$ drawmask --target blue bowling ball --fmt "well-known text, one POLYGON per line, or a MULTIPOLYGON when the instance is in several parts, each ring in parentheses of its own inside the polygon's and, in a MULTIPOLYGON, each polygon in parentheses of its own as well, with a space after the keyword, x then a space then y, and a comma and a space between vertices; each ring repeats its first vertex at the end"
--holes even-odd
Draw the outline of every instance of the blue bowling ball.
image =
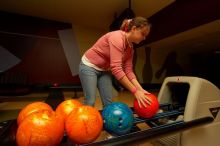
POLYGON ((132 110, 125 104, 120 102, 113 102, 105 107, 102 112, 102 116, 104 121, 104 129, 108 132, 114 135, 114 134, 118 135, 122 135, 128 133, 131 129, 133 125, 134 118, 132 110))

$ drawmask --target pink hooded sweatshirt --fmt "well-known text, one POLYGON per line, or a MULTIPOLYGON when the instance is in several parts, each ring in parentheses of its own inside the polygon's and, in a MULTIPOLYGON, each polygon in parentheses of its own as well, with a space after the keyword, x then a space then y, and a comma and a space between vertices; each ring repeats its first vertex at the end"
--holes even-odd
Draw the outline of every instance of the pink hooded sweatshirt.
POLYGON ((119 80, 124 76, 126 75, 127 76, 129 80, 136 79, 136 77, 133 71, 133 62, 132 64, 133 56, 133 48, 128 46, 126 42, 125 32, 120 30, 116 31, 113 31, 108 33, 103 36, 88 50, 85 53, 86 58, 93 64, 102 69, 106 70, 110 69, 113 75, 119 80))

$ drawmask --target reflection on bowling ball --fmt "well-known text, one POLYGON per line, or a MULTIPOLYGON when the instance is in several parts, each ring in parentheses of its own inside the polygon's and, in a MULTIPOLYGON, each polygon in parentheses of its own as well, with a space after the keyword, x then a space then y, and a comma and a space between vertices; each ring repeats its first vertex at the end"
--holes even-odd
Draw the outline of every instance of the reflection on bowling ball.
POLYGON ((133 125, 133 121, 134 119, 132 110, 125 104, 120 102, 114 102, 108 105, 103 109, 102 114, 104 121, 104 127, 106 131, 112 134, 120 135, 128 133, 131 129, 133 125))
POLYGON ((149 105, 147 104, 145 108, 142 104, 142 107, 139 106, 138 103, 137 99, 134 100, 134 110, 137 114, 139 116, 145 118, 150 118, 154 116, 157 112, 159 108, 159 103, 157 97, 153 94, 146 94, 147 97, 151 100, 151 104, 149 105))
POLYGON ((46 110, 53 111, 52 107, 46 103, 38 101, 37 102, 33 102, 25 106, 19 113, 17 119, 17 124, 20 125, 20 124, 26 117, 35 112, 37 112, 41 110, 46 110))
POLYGON ((68 99, 70 100, 66 100, 60 103, 57 107, 55 113, 56 111, 56 114, 64 118, 65 121, 66 119, 71 112, 75 109, 83 105, 77 100, 73 99, 68 99))

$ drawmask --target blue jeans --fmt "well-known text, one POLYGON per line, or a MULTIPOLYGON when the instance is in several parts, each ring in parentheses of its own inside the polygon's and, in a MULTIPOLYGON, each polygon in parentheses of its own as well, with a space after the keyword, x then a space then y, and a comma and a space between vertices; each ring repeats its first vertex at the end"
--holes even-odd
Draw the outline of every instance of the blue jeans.
POLYGON ((84 104, 88 105, 93 106, 95 105, 96 97, 96 89, 98 88, 101 98, 102 103, 104 107, 112 102, 113 93, 112 92, 112 81, 111 74, 107 71, 100 71, 86 65, 81 62, 79 66, 79 75, 83 90, 85 98, 84 99, 84 104))

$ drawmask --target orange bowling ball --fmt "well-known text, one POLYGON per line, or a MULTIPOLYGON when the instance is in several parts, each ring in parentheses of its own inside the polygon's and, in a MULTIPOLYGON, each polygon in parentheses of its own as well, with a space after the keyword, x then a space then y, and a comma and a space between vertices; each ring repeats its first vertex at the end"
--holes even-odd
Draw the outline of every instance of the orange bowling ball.
POLYGON ((101 132, 103 127, 103 120, 98 110, 90 106, 82 106, 77 109, 78 110, 73 110, 67 118, 65 125, 66 130, 68 137, 73 143, 78 144, 83 144, 91 142, 97 139, 101 132))
POLYGON ((64 119, 65 121, 67 117, 72 111, 72 110, 81 106, 83 105, 78 101, 73 99, 69 99, 71 100, 66 100, 62 102, 57 106, 56 110, 56 114, 63 117, 64 119))
POLYGON ((142 107, 139 106, 138 103, 137 99, 134 100, 134 110, 138 116, 145 118, 150 118, 154 116, 157 112, 159 108, 159 103, 157 97, 153 94, 146 94, 146 95, 151 101, 151 105, 149 105, 147 104, 145 108, 142 104, 142 107))
POLYGON ((19 113, 17 119, 17 124, 20 125, 20 124, 23 120, 25 118, 29 115, 34 112, 36 112, 40 110, 48 110, 53 111, 52 107, 46 103, 42 102, 34 102, 32 103, 31 103, 25 106, 19 113))
POLYGON ((18 146, 37 146, 35 145, 44 146, 52 146, 59 145, 63 137, 64 133, 64 123, 63 118, 56 115, 54 111, 42 110, 41 111, 35 112, 26 117, 19 126, 17 130, 16 137, 16 141, 18 146))

